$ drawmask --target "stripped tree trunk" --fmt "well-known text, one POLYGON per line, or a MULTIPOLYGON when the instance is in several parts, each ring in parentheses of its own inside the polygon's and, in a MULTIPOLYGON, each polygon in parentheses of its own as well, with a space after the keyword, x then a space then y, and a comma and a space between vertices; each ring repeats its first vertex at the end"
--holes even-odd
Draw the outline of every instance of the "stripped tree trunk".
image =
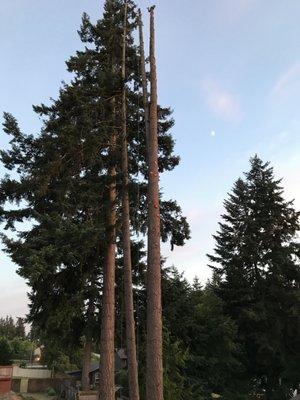
POLYGON ((128 374, 129 392, 130 400, 139 400, 138 369, 137 363, 136 348, 135 323, 134 318, 133 292, 132 277, 131 247, 130 228, 130 215, 129 194, 128 161, 127 130, 127 123, 126 119, 127 115, 126 100, 126 85, 125 81, 126 77, 126 45, 127 23, 127 1, 125 1, 124 24, 123 43, 122 66, 123 94, 122 92, 122 165, 123 183, 122 216, 123 249, 124 261, 124 280, 125 298, 126 336, 128 367, 128 374))
POLYGON ((146 388, 147 400, 163 400, 163 374, 162 351, 162 316, 161 293, 161 268, 160 245, 160 215, 159 192, 158 150, 157 82, 156 70, 155 49, 154 6, 149 9, 150 15, 150 73, 151 93, 150 110, 149 114, 150 118, 150 124, 148 146, 148 162, 149 166, 148 173, 148 242, 147 295, 147 365, 146 388))
POLYGON ((143 103, 144 108, 145 128, 146 138, 147 144, 148 146, 149 136, 149 128, 150 130, 149 121, 149 101, 147 85, 147 80, 145 62, 144 37, 143 39, 143 27, 141 10, 139 10, 138 15, 139 36, 140 46, 140 65, 142 81, 143 103))
MULTIPOLYGON (((103 285, 102 308, 101 333, 100 350, 100 400, 115 400, 115 367, 114 356, 115 314, 115 275, 116 253, 116 200, 117 196, 116 181, 116 167, 115 163, 116 141, 116 136, 115 127, 111 136, 109 145, 111 163, 108 174, 109 178, 108 191, 107 224, 107 252, 103 270, 103 285)), ((115 124, 115 98, 113 97, 111 101, 111 108, 113 124, 115 124)))

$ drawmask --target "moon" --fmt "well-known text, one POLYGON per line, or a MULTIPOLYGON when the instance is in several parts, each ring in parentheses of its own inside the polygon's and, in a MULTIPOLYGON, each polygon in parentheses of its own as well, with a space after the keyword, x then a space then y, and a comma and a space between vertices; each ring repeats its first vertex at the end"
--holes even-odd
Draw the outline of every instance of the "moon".
POLYGON ((213 129, 211 132, 211 136, 214 137, 216 136, 216 133, 213 129))

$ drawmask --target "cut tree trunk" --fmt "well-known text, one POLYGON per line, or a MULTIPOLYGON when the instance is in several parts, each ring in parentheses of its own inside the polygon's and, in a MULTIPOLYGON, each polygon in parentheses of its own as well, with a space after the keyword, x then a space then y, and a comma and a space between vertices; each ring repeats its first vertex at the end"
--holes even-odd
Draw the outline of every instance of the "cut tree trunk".
MULTIPOLYGON (((114 356, 115 316, 115 276, 116 254, 116 200, 117 196, 116 181, 116 167, 115 163, 116 139, 116 132, 114 131, 111 136, 110 141, 110 157, 113 161, 109 168, 109 180, 108 191, 109 203, 107 209, 107 251, 103 271, 103 285, 102 308, 101 333, 100 350, 100 389, 99 387, 100 400, 115 400, 115 367, 114 356)), ((112 105, 111 110, 114 122, 115 124, 115 99, 110 100, 112 105)))
POLYGON ((162 316, 161 293, 161 267, 160 244, 160 215, 159 192, 158 150, 157 81, 156 71, 155 48, 154 7, 149 8, 150 16, 150 81, 151 85, 150 100, 150 124, 148 146, 148 162, 149 166, 148 173, 148 232, 147 287, 147 361, 146 390, 147 400, 163 400, 163 373, 162 350, 162 316))
POLYGON ((126 45, 127 23, 127 2, 125 2, 124 22, 123 45, 122 70, 123 87, 122 100, 122 165, 123 183, 122 216, 123 249, 124 261, 124 277, 126 332, 127 355, 128 365, 128 374, 129 394, 130 400, 139 400, 138 369, 137 363, 136 348, 135 321, 134 316, 133 287, 132 280, 131 242, 130 227, 130 213, 129 194, 128 159, 127 132, 127 123, 126 119, 127 115, 126 98, 126 86, 125 82, 126 76, 126 45))

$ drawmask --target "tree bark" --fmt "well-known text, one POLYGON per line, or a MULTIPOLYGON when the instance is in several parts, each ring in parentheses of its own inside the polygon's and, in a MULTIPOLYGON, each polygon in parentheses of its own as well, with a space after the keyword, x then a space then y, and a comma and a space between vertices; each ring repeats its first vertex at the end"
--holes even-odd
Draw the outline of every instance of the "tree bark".
POLYGON ((138 367, 136 353, 136 339, 135 332, 134 309, 133 296, 132 273, 131 250, 130 225, 130 213, 129 194, 128 159, 127 132, 127 123, 126 119, 127 115, 126 98, 126 85, 125 81, 126 77, 126 45, 127 23, 127 3, 125 0, 124 24, 123 43, 122 66, 122 78, 123 82, 122 103, 122 165, 123 183, 122 216, 123 249, 124 263, 124 280, 125 302, 126 336, 128 367, 128 374, 129 394, 130 400, 139 400, 138 367))
MULTIPOLYGON (((109 178, 108 193, 109 199, 107 213, 107 252, 103 270, 103 284, 102 311, 100 353, 100 386, 99 390, 100 400, 115 400, 115 351, 114 347, 115 325, 115 269, 116 247, 116 200, 117 196, 116 181, 116 167, 115 163, 116 141, 116 133, 114 127, 110 140, 110 157, 111 163, 108 174, 109 178)), ((115 124, 115 98, 113 97, 111 101, 111 108, 113 124, 115 124)))
POLYGON ((145 125, 145 129, 147 146, 148 146, 149 136, 149 128, 150 130, 149 121, 149 98, 147 85, 147 81, 145 61, 144 39, 143 34, 143 27, 141 10, 139 10, 138 13, 139 38, 140 44, 140 65, 142 82, 143 102, 144 111, 145 125))
POLYGON ((148 146, 148 162, 149 166, 148 175, 148 257, 147 261, 148 265, 147 272, 147 363, 146 390, 147 400, 163 400, 163 373, 162 350, 162 316, 161 293, 161 267, 160 244, 160 215, 159 192, 158 150, 158 132, 157 99, 157 80, 156 71, 155 48, 154 7, 149 8, 150 16, 150 81, 151 85, 150 100, 150 124, 148 146))
MULTIPOLYGON (((90 391, 90 376, 89 378, 91 363, 91 359, 93 339, 92 332, 92 327, 94 316, 94 310, 95 308, 93 299, 90 299, 88 304, 86 317, 87 316, 86 326, 85 343, 83 353, 83 360, 82 377, 81 382, 83 391, 90 391)), ((91 285, 94 285, 94 280, 92 280, 91 285)))

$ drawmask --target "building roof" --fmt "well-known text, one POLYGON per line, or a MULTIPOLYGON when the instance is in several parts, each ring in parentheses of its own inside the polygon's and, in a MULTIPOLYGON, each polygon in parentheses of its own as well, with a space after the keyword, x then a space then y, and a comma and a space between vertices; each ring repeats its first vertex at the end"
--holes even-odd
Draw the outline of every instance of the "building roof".
MULTIPOLYGON (((115 352, 115 369, 116 371, 120 371, 124 366, 121 361, 127 358, 122 352, 120 357, 119 352, 115 352)), ((89 373, 94 373, 98 371, 99 369, 99 361, 95 362, 92 362, 90 365, 90 369, 89 373)), ((68 375, 77 376, 81 376, 81 374, 82 370, 80 369, 78 370, 68 371, 67 373, 68 375)))

